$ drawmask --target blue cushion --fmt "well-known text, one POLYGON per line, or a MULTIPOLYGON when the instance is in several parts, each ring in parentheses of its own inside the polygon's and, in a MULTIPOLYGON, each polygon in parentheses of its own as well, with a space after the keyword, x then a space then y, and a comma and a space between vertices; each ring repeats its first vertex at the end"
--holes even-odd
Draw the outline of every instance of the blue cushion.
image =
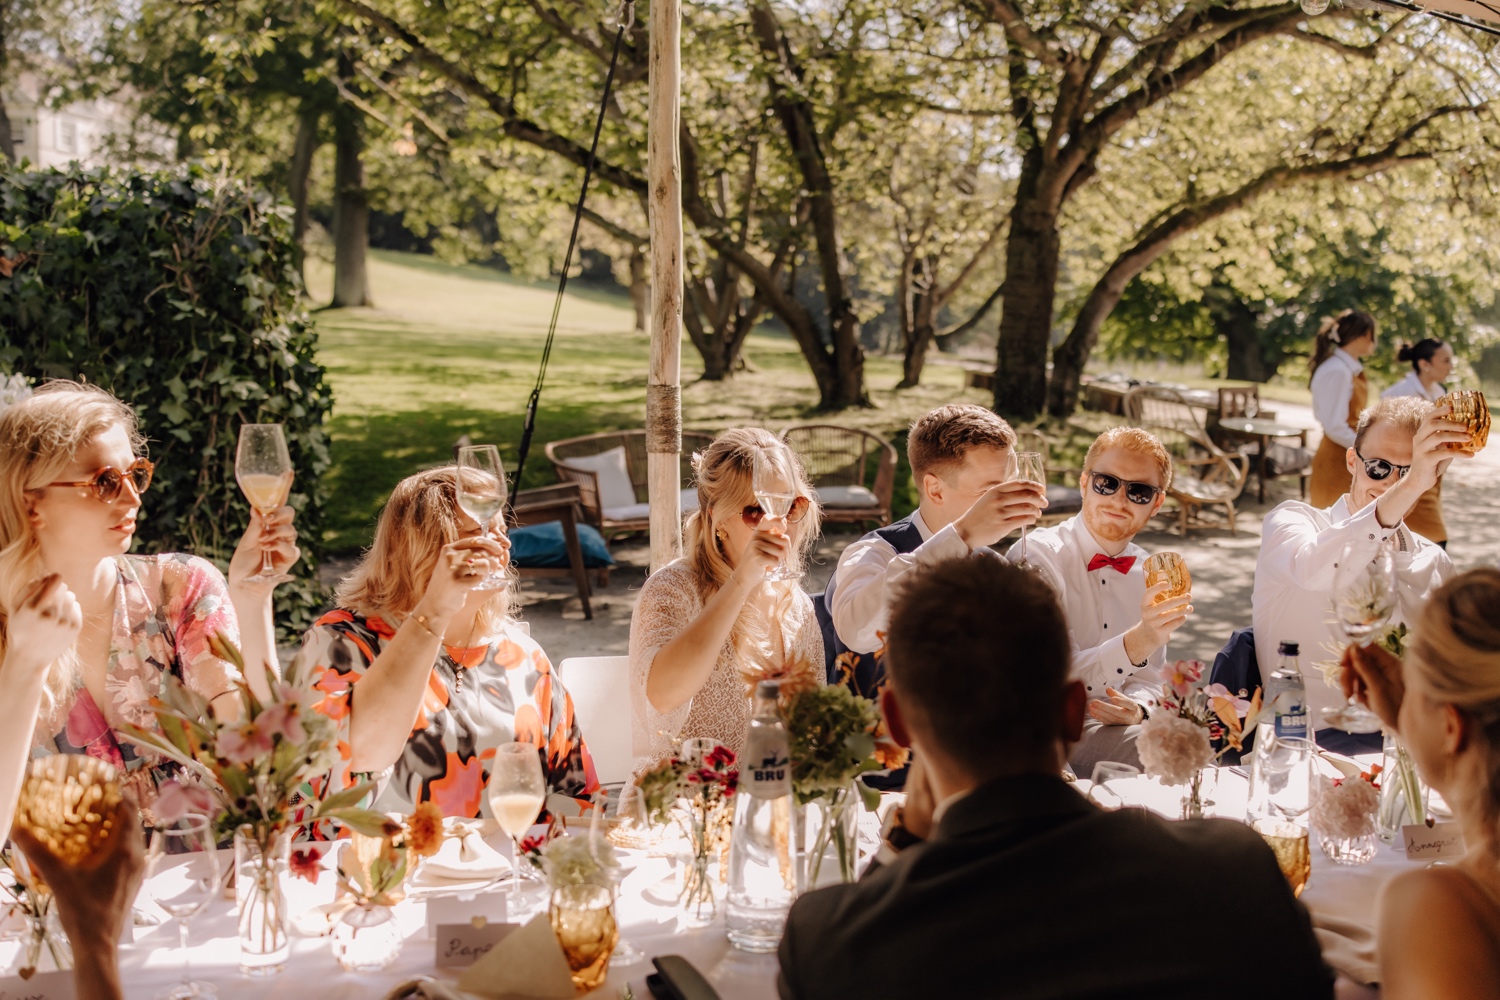
MULTIPOLYGON (((568 568, 570 564, 561 521, 553 521, 534 525, 513 528, 507 533, 511 543, 511 561, 519 568, 568 568)), ((608 550, 602 535, 592 525, 578 524, 577 533, 585 566, 591 568, 613 566, 615 562, 608 550)))

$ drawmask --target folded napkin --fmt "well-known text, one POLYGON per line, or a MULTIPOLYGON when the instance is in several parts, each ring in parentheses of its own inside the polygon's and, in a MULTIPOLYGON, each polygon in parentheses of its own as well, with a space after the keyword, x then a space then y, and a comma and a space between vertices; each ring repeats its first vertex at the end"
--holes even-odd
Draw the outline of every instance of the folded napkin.
POLYGON ((463 991, 500 1000, 562 1000, 576 995, 568 964, 551 926, 548 914, 544 912, 532 918, 528 923, 501 939, 499 943, 464 972, 459 981, 459 988, 463 991))
POLYGON ((402 983, 387 994, 384 1000, 464 1000, 463 995, 449 984, 426 977, 402 983))
POLYGON ((1371 984, 1379 982, 1379 973, 1376 952, 1375 930, 1369 919, 1352 919, 1339 914, 1320 914, 1314 930, 1319 942, 1325 963, 1358 983, 1371 984))
POLYGON ((498 878, 510 870, 510 862, 482 838, 483 820, 455 820, 449 819, 447 835, 438 853, 424 862, 413 882, 414 886, 435 885, 453 881, 472 881, 498 878))

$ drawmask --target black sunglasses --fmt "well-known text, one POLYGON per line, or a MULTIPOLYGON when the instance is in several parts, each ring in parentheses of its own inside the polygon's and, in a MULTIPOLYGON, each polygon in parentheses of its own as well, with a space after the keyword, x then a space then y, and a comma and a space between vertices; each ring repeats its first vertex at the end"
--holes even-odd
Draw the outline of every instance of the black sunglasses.
MULTIPOLYGON (((801 520, 806 514, 810 506, 810 499, 804 496, 797 496, 793 501, 785 519, 790 523, 795 523, 801 520)), ((742 519, 748 527, 755 528, 765 516, 763 508, 758 504, 751 504, 742 509, 742 519)))
POLYGON ((144 458, 138 458, 123 472, 110 466, 103 467, 90 479, 82 481, 49 483, 48 487, 90 488, 101 502, 110 503, 119 497, 127 478, 131 481, 137 494, 142 494, 147 490, 152 480, 154 469, 153 463, 144 458))
POLYGON ((1380 458, 1367 459, 1356 450, 1356 455, 1363 464, 1368 478, 1375 481, 1382 481, 1387 479, 1394 470, 1400 478, 1404 478, 1410 469, 1410 465, 1399 465, 1380 458))
POLYGON ((1126 497, 1129 502, 1139 505, 1147 505, 1153 502, 1159 493, 1164 493, 1163 489, 1149 483, 1123 480, 1110 474, 1090 472, 1092 489, 1095 493, 1104 496, 1110 496, 1116 494, 1123 483, 1125 487, 1126 497))

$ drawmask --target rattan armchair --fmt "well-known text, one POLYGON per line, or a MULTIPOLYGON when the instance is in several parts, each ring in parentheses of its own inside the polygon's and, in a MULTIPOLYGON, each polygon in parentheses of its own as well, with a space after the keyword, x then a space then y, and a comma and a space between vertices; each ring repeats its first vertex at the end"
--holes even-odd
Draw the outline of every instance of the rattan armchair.
POLYGON ((1200 409, 1189 404, 1174 390, 1161 387, 1141 387, 1130 391, 1125 400, 1124 407, 1127 421, 1157 435, 1174 461, 1174 477, 1168 495, 1178 506, 1180 530, 1184 538, 1205 507, 1223 506, 1231 536, 1237 532, 1235 502, 1241 495, 1248 477, 1249 461, 1244 455, 1230 455, 1218 447, 1208 436, 1200 409))
MULTIPOLYGON (((649 531, 650 523, 648 504, 646 434, 643 429, 599 433, 551 442, 544 447, 558 481, 578 483, 581 505, 587 519, 608 538, 625 532, 649 531), (599 472, 568 464, 569 460, 596 456, 618 447, 624 449, 626 466, 635 503, 625 508, 605 508, 601 501, 599 472)), ((681 488, 687 489, 692 483, 691 455, 713 443, 714 435, 702 432, 682 431, 681 488)))
POLYGON ((792 425, 781 432, 780 439, 798 455, 822 505, 822 518, 825 523, 860 523, 871 521, 884 526, 892 521, 891 506, 898 455, 896 449, 878 436, 857 428, 823 424, 792 425))

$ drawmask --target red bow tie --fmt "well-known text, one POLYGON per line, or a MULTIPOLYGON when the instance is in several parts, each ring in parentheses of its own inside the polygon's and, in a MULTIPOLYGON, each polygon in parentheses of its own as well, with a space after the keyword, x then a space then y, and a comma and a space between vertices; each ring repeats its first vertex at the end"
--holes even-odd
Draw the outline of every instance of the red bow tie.
POLYGON ((1135 557, 1126 556, 1110 557, 1098 552, 1092 557, 1087 567, 1090 572, 1106 567, 1110 567, 1122 574, 1128 573, 1135 561, 1135 557))

